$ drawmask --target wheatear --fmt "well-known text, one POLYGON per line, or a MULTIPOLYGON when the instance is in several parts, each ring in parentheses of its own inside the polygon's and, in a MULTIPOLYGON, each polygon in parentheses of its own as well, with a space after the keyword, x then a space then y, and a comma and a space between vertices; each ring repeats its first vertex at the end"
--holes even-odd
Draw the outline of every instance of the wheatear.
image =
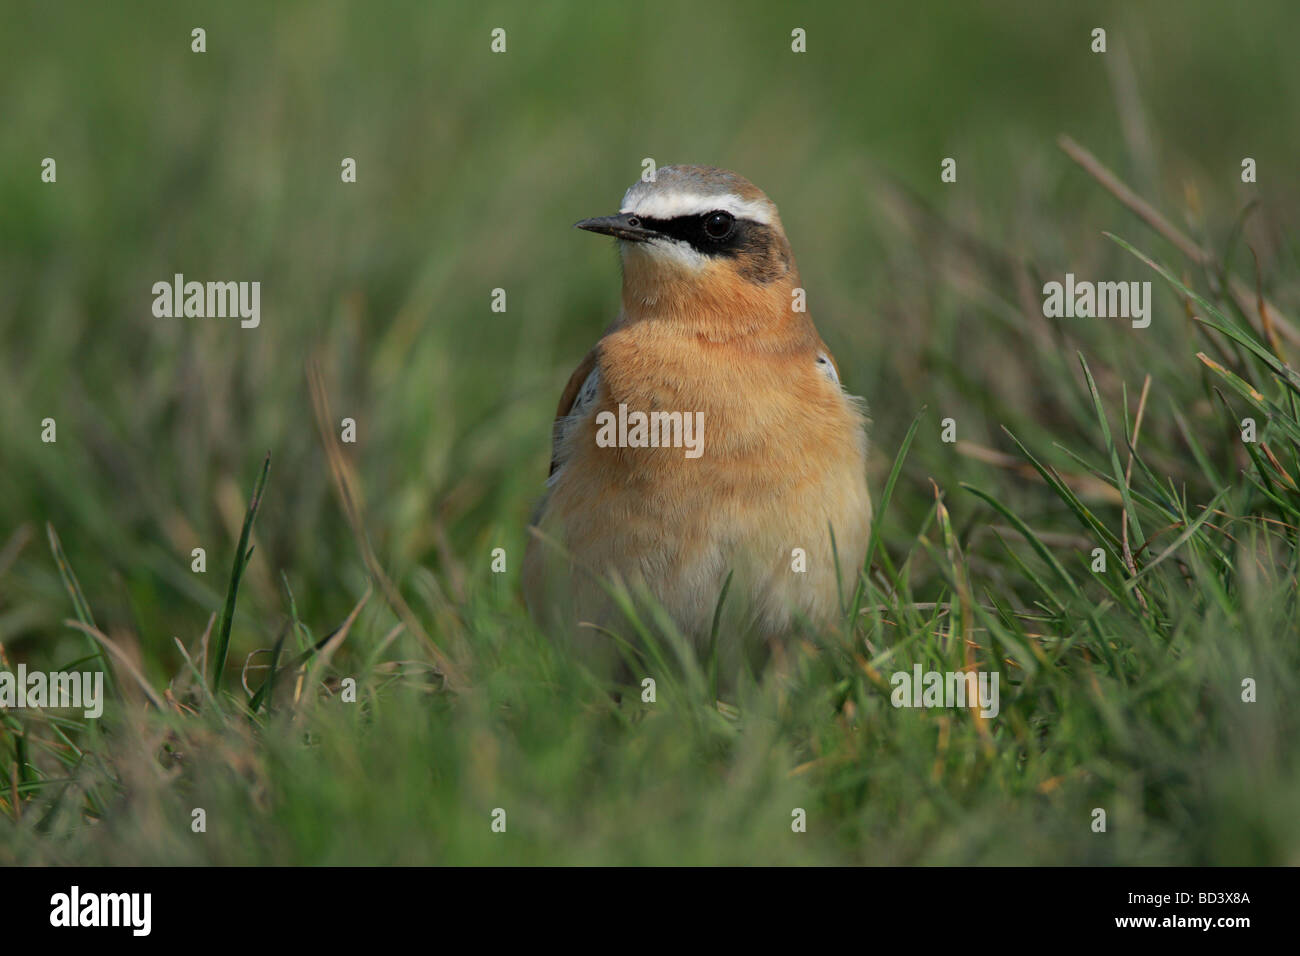
POLYGON ((547 495, 539 507, 524 564, 525 593, 533 614, 585 633, 585 648, 614 644, 601 628, 628 635, 597 576, 625 582, 633 592, 648 593, 698 647, 708 639, 724 581, 734 572, 725 605, 731 611, 717 643, 759 643, 787 635, 801 618, 824 626, 839 617, 836 553, 846 595, 852 593, 867 547, 872 509, 865 475, 866 425, 861 401, 843 392, 835 362, 805 309, 798 271, 775 206, 758 188, 736 173, 706 166, 668 166, 627 190, 618 215, 582 220, 576 227, 617 238, 623 266, 622 311, 574 372, 558 404, 547 495))

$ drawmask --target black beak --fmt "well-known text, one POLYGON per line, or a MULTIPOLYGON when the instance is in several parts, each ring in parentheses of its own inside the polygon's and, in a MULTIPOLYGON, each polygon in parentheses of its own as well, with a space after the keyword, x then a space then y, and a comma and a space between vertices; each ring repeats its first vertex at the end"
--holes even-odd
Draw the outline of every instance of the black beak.
POLYGON ((639 218, 630 214, 621 214, 617 215, 585 219, 575 224, 576 228, 629 241, 638 242, 646 241, 658 235, 654 230, 645 227, 639 218))

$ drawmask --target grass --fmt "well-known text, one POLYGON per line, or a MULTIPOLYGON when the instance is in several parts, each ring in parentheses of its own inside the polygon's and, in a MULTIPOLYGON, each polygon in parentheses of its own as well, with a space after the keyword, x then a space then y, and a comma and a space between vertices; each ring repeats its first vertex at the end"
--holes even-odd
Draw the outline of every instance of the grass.
POLYGON ((1266 108, 1300 92, 1286 42, 1297 22, 1286 4, 1258 4, 1247 22, 1206 3, 1101 8, 1113 46, 1105 61, 1086 52, 1091 17, 1071 20, 1011 3, 948 14, 941 32, 923 3, 883 25, 855 8, 807 15, 808 56, 788 59, 789 15, 775 4, 728 11, 409 8, 406 18, 367 17, 344 5, 208 11, 209 54, 189 54, 190 12, 158 7, 130 29, 104 14, 32 8, 0 44, 0 62, 23 65, 0 155, 0 243, 0 372, 0 655, 43 668, 105 668, 112 676, 104 720, 64 711, 0 711, 0 863, 1244 863, 1300 864, 1300 803, 1299 408, 1292 317, 1300 313, 1294 184, 1279 180, 1296 133, 1266 108), (780 203, 819 327, 875 420, 869 474, 878 509, 867 572, 844 582, 844 626, 806 637, 719 702, 717 669, 682 654, 654 619, 627 628, 652 643, 656 702, 611 694, 528 620, 517 592, 525 529, 545 473, 553 398, 617 301, 613 259, 567 225, 612 204, 647 155, 737 167, 780 203), (262 279, 263 327, 151 318, 146 290, 178 270, 199 279, 262 279), (1153 281, 1153 325, 1042 318, 1040 287, 1070 270, 1081 278, 1153 281), (892 708, 889 675, 915 666, 997 672, 1001 714, 892 708), (469 42, 502 22, 512 51, 496 62, 469 42), (42 191, 31 171, 45 154, 59 157, 58 187, 42 191), (339 156, 358 156, 356 187, 336 185, 339 156), (1259 159, 1260 185, 1239 183, 1240 156, 1259 159), (958 157, 958 184, 938 183, 938 158, 958 157), (357 420, 358 444, 338 442, 341 417, 357 420), (509 291, 505 316, 488 311, 494 287, 509 291), (37 440, 45 416, 58 420, 58 443, 37 440), (191 571, 192 548, 205 547, 209 571, 191 571), (490 572, 495 547, 506 549, 507 573, 490 572), (793 809, 807 811, 807 833, 791 832, 793 809), (644 38, 629 72, 626 36, 644 38))

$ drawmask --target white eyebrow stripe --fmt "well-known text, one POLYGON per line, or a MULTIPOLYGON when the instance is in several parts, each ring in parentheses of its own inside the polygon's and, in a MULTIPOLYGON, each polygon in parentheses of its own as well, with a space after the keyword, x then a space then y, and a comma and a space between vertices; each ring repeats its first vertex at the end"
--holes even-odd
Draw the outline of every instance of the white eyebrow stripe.
POLYGON ((743 199, 733 194, 712 195, 680 192, 654 193, 642 197, 633 204, 629 193, 624 198, 620 213, 637 215, 653 219, 672 219, 680 216, 697 215, 717 210, 724 210, 739 218, 770 225, 771 219, 767 204, 743 199))

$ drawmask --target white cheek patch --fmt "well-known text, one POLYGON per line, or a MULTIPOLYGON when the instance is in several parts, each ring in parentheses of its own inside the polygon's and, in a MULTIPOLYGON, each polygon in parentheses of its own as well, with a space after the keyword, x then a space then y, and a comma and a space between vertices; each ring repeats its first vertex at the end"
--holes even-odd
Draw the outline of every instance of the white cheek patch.
POLYGON ((632 195, 638 190, 635 186, 625 194, 620 212, 652 219, 671 219, 681 216, 698 215, 719 210, 728 212, 739 219, 746 219, 766 225, 771 225, 771 217, 768 205, 759 201, 745 200, 732 193, 712 195, 682 192, 654 192, 638 197, 632 195))
POLYGON ((709 262, 708 258, 684 241, 663 237, 640 242, 621 241, 620 246, 626 261, 642 255, 660 264, 669 263, 694 271, 702 270, 709 262))

